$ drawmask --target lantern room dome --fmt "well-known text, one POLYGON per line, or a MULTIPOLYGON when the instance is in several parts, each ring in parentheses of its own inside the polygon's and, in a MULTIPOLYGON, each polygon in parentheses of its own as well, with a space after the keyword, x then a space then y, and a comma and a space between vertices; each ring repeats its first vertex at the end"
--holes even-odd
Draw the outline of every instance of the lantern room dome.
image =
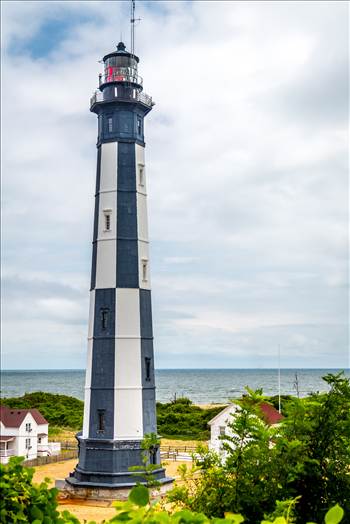
POLYGON ((135 55, 127 51, 125 45, 122 41, 117 44, 117 51, 112 52, 108 54, 103 57, 103 61, 106 62, 106 60, 112 57, 122 57, 126 58, 126 57, 130 58, 134 60, 138 63, 139 62, 139 58, 135 55))

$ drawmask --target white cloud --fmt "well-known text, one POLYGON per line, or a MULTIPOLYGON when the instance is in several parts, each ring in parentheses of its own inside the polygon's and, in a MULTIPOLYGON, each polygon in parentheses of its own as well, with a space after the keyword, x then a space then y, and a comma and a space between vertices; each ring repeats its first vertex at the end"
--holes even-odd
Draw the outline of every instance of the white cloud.
MULTIPOLYGON (((222 353, 222 365, 235 365, 238 355, 240 365, 259 365, 261 356, 285 341, 289 365, 303 364, 322 357, 324 365, 344 365, 348 356, 348 306, 346 290, 348 253, 347 106, 344 82, 348 71, 347 40, 347 4, 336 2, 176 2, 138 3, 141 22, 137 29, 137 49, 146 92, 151 93, 157 104, 149 116, 146 128, 154 316, 158 365, 175 365, 168 355, 183 352, 191 366, 210 364, 210 352, 222 353), (202 347, 207 360, 197 358, 202 347)), ((119 37, 119 26, 128 35, 126 2, 29 2, 3 2, 3 265, 16 291, 4 295, 4 352, 8 368, 17 366, 22 352, 38 354, 37 367, 52 363, 52 347, 60 350, 59 365, 74 348, 76 365, 84 366, 88 291, 95 168, 96 120, 88 111, 89 98, 96 85, 100 57, 111 50, 119 37), (52 21, 66 25, 66 30, 48 53, 31 54, 32 47, 51 39, 44 28, 52 21), (24 282, 29 299, 23 300, 24 282)))

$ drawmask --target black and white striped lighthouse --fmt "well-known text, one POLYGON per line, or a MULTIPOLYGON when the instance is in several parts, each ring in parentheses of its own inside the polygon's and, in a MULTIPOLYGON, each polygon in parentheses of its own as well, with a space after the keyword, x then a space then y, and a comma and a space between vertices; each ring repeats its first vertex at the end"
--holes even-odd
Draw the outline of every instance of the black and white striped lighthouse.
MULTIPOLYGON (((66 480, 72 486, 114 488, 129 487, 142 479, 142 455, 141 442, 145 434, 156 433, 156 412, 151 297, 145 156, 144 119, 154 105, 151 98, 143 92, 143 81, 138 75, 138 57, 126 51, 125 45, 120 41, 116 51, 103 57, 104 71, 100 78, 99 90, 92 97, 90 110, 98 116, 97 165, 88 344, 83 431, 77 435, 79 443, 79 461, 75 470, 66 480), (140 465, 140 478, 128 469, 140 465)), ((163 483, 170 482, 160 464, 160 453, 156 448, 148 459, 158 466, 153 476, 163 483)))

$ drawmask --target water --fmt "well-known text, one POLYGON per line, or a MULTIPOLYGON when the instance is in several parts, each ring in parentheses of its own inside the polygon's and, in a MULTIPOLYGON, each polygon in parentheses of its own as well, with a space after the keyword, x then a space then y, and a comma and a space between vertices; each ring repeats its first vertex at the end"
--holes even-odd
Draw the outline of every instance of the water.
MULTIPOLYGON (((210 403, 223 403, 242 394, 247 384, 252 388, 263 388, 265 394, 273 395, 278 393, 278 374, 276 369, 174 369, 172 370, 156 370, 157 400, 161 402, 167 402, 175 397, 184 396, 189 398, 195 403, 205 404, 210 403)), ((84 370, 32 370, 28 371, 2 371, 1 376, 1 397, 9 397, 20 396, 27 392, 41 391, 64 394, 83 399, 85 374, 84 370)), ((297 372, 300 396, 305 396, 311 392, 327 390, 327 384, 320 378, 330 372, 335 373, 339 370, 315 369, 281 369, 281 394, 297 394, 293 384, 297 372)), ((345 376, 350 377, 349 369, 345 376)))

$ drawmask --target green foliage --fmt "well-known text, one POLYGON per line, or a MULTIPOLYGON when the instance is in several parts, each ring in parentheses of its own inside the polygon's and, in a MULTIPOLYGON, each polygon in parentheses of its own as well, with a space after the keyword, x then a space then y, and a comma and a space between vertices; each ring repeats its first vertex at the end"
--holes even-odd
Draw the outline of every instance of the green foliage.
POLYGON ((142 456, 142 464, 130 467, 128 471, 134 472, 134 476, 137 478, 143 477, 144 481, 148 487, 156 487, 160 485, 160 482, 156 480, 153 474, 161 466, 158 464, 154 464, 150 457, 157 453, 160 445, 160 440, 155 433, 150 433, 145 435, 142 441, 141 446, 143 451, 142 456))
POLYGON ((12 408, 24 409, 37 408, 50 424, 57 426, 80 430, 83 422, 83 409, 84 403, 80 400, 76 398, 64 395, 47 393, 38 391, 40 392, 28 393, 21 397, 9 398, 2 399, 1 403, 12 408))
POLYGON ((42 524, 61 524, 66 523, 79 524, 78 520, 67 512, 63 518, 57 510, 57 503, 56 499, 57 491, 54 487, 49 490, 47 482, 43 482, 38 486, 32 485, 32 480, 34 469, 32 468, 23 467, 21 463, 24 458, 18 457, 12 457, 8 465, 0 465, 0 487, 1 491, 0 508, 0 520, 1 524, 19 523, 42 524))
POLYGON ((159 434, 166 438, 186 439, 197 440, 209 440, 209 435, 208 422, 222 410, 222 407, 216 407, 205 409, 199 407, 192 404, 190 400, 186 398, 179 398, 174 401, 165 404, 157 403, 157 426, 159 434))
POLYGON ((239 402, 241 410, 234 414, 230 423, 230 435, 222 436, 222 446, 226 454, 225 462, 213 452, 202 452, 196 463, 201 470, 187 473, 187 485, 175 489, 169 499, 187 509, 202 512, 211 517, 222 517, 228 511, 244 514, 248 523, 254 523, 266 518, 270 519, 287 518, 289 522, 304 522, 315 518, 323 522, 327 509, 338 502, 345 511, 345 522, 350 523, 350 383, 342 374, 323 377, 330 387, 329 393, 315 394, 306 399, 291 398, 285 405, 286 417, 278 427, 269 427, 257 414, 256 406, 261 399, 262 391, 252 392, 239 402))

